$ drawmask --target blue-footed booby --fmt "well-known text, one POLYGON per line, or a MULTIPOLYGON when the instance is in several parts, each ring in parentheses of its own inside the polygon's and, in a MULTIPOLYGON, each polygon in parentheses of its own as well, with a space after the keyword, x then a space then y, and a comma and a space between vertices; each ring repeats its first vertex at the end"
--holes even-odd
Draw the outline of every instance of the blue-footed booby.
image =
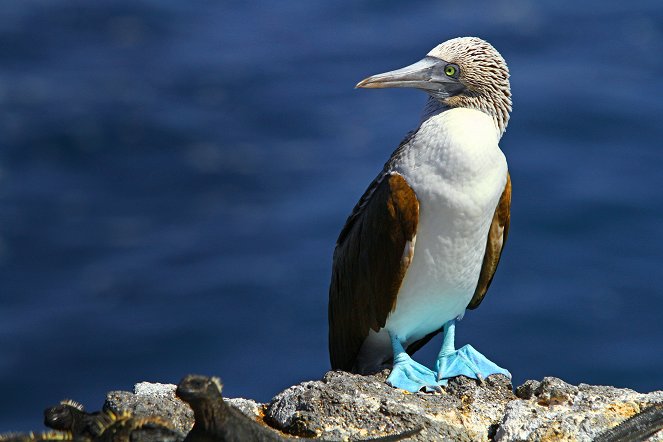
POLYGON ((387 383, 409 391, 439 391, 449 378, 462 375, 481 380, 491 374, 501 373, 510 377, 509 372, 493 363, 469 345, 456 349, 454 343, 455 326, 467 309, 474 309, 481 303, 492 280, 508 233, 510 217, 511 185, 506 159, 498 144, 506 128, 512 106, 508 68, 502 56, 486 41, 471 36, 449 40, 435 47, 421 60, 404 68, 368 77, 357 84, 357 88, 382 88, 403 87, 423 90, 429 95, 419 127, 408 134, 355 206, 339 236, 334 253, 329 299, 329 348, 332 368, 367 374, 393 364, 387 383), (433 370, 413 360, 411 355, 442 330, 443 342, 433 370))

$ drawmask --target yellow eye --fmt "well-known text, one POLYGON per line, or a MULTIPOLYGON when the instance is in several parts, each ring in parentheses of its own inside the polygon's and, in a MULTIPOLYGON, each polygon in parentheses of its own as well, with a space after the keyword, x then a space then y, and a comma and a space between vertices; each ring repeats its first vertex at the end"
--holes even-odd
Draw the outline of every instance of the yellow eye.
POLYGON ((452 77, 456 75, 457 69, 452 65, 447 65, 444 71, 446 75, 452 77))

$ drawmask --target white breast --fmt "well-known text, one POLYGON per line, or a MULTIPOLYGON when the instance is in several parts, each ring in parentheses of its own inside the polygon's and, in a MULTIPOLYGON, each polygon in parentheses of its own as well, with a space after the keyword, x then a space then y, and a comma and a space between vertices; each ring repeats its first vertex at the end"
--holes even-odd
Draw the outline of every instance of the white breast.
POLYGON ((507 168, 506 160, 498 145, 499 133, 491 117, 479 111, 468 109, 452 109, 432 117, 423 123, 393 166, 393 172, 401 174, 415 191, 420 205, 420 215, 413 259, 399 292, 396 308, 388 318, 386 328, 395 333, 408 344, 438 329, 447 321, 463 314, 476 288, 486 245, 488 231, 498 202, 506 182, 507 168))

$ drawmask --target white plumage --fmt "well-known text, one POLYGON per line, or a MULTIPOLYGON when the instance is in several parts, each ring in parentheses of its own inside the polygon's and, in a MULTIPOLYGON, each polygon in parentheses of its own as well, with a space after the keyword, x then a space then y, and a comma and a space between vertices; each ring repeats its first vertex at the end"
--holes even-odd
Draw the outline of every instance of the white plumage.
POLYGON ((447 321, 462 315, 473 295, 478 280, 486 245, 486 240, 493 214, 506 183, 507 165, 505 157, 497 144, 501 134, 492 117, 475 109, 457 108, 440 113, 427 119, 399 153, 390 172, 401 174, 416 193, 420 206, 420 214, 413 259, 400 289, 395 310, 388 317, 386 326, 377 333, 371 331, 359 354, 359 366, 364 368, 379 366, 390 347, 387 330, 396 334, 405 346, 440 328, 447 321))

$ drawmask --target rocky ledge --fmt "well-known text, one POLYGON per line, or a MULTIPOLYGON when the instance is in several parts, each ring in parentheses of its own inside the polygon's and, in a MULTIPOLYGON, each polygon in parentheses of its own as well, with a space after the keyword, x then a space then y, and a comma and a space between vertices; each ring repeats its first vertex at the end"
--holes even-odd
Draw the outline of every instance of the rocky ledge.
POLYGON ((46 422, 50 427, 61 431, 40 434, 0 436, 0 440, 30 441, 35 440, 97 440, 130 441, 167 440, 171 441, 284 440, 295 438, 315 438, 322 440, 505 441, 629 441, 640 440, 663 441, 663 390, 646 394, 627 389, 580 384, 576 387, 551 376, 539 381, 530 380, 513 390, 510 380, 501 375, 491 376, 482 383, 462 377, 452 379, 442 394, 410 393, 389 387, 384 383, 388 370, 371 376, 362 376, 341 372, 329 372, 319 381, 303 382, 280 393, 267 405, 244 399, 221 399, 221 384, 213 378, 187 376, 179 385, 139 383, 133 392, 109 392, 102 412, 86 413, 76 403, 66 402, 46 411, 46 422), (72 414, 81 414, 80 418, 74 419, 72 414))

